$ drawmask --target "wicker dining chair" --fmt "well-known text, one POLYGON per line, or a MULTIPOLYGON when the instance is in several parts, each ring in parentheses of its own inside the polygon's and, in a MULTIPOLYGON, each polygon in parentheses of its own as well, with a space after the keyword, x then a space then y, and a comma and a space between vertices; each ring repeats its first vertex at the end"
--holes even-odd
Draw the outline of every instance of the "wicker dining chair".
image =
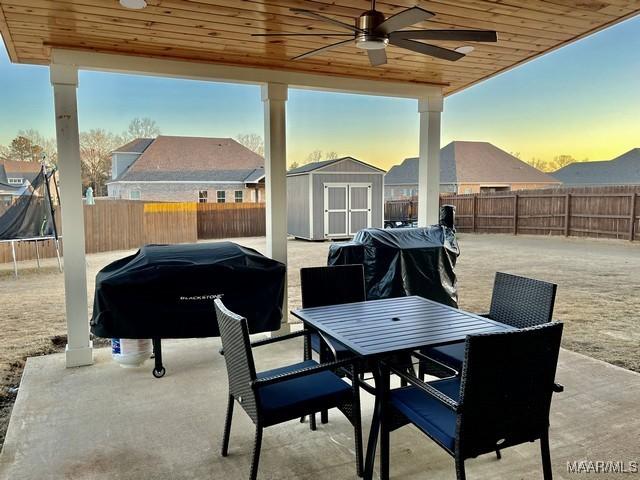
MULTIPOLYGON (((553 314, 557 285, 548 282, 500 272, 496 272, 490 308, 490 312, 482 316, 516 328, 523 328, 540 325, 550 322, 553 314)), ((423 349, 422 354, 458 372, 461 371, 464 355, 464 342, 459 342, 454 344, 423 349)), ((420 365, 420 373, 421 377, 428 372, 429 364, 427 362, 420 365)))
POLYGON ((250 343, 246 319, 228 310, 220 299, 215 299, 215 308, 222 344, 221 352, 225 359, 229 386, 228 403, 221 450, 222 456, 227 456, 234 404, 238 402, 256 426, 254 447, 249 479, 255 480, 257 476, 263 429, 278 424, 322 410, 337 407, 349 420, 354 428, 356 463, 356 473, 362 477, 362 445, 359 388, 356 384, 350 385, 332 372, 336 369, 354 367, 351 359, 323 364, 310 360, 266 371, 256 372, 252 351, 253 348, 308 334, 305 330, 278 337, 250 343))
MULTIPOLYGON (((308 308, 365 301, 366 299, 364 272, 363 265, 340 265, 338 266, 308 267, 300 269, 302 308, 308 308)), ((322 363, 330 361, 351 358, 353 355, 349 349, 335 340, 323 340, 318 333, 312 332, 305 340, 305 360, 310 360, 312 356, 312 351, 317 353, 322 363)), ((328 420, 328 415, 326 411, 321 411, 321 422, 326 424, 328 420)), ((316 430, 315 414, 310 416, 310 425, 312 430, 316 430)))
POLYGON ((389 432, 409 423, 414 425, 454 457, 457 479, 465 480, 465 459, 528 442, 540 440, 544 480, 552 480, 548 432, 552 392, 561 392, 564 388, 554 382, 558 358, 563 324, 553 322, 540 326, 505 332, 468 336, 465 345, 465 356, 461 376, 425 383, 401 369, 392 368, 392 372, 407 380, 411 386, 392 390, 386 403, 385 418, 390 419, 381 425, 381 450, 382 478, 388 478, 389 458, 389 432))

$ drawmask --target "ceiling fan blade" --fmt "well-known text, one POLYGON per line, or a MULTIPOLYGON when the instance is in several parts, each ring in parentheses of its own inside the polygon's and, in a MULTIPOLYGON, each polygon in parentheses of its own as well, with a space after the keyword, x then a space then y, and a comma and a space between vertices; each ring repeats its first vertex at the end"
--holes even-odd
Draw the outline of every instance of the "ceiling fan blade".
POLYGON ((299 60, 310 57, 331 49, 353 42, 353 39, 347 40, 332 44, 313 50, 292 58, 292 60, 299 60))
POLYGON ((418 7, 412 7, 388 18, 377 27, 376 33, 387 34, 429 19, 434 16, 434 14, 418 7))
POLYGON ((408 30, 406 31, 394 31, 389 34, 389 38, 410 39, 437 40, 467 41, 486 42, 497 42, 497 35, 495 31, 481 30, 408 30))
POLYGON ((455 51, 432 45, 407 39, 391 38, 390 43, 396 46, 403 48, 422 54, 428 55, 433 57, 451 61, 455 61, 464 57, 465 55, 455 51))
POLYGON ((325 37, 340 36, 345 36, 354 37, 354 33, 338 33, 332 32, 334 33, 269 33, 255 34, 251 34, 251 36, 259 36, 263 37, 272 36, 320 36, 325 37))
POLYGON ((367 51, 371 66, 377 66, 382 65, 387 63, 387 57, 384 49, 372 49, 367 51))
POLYGON ((345 28, 357 33, 361 33, 364 31, 352 25, 348 24, 329 17, 324 16, 312 11, 296 8, 291 8, 290 11, 310 17, 319 20, 327 22, 340 27, 345 28))

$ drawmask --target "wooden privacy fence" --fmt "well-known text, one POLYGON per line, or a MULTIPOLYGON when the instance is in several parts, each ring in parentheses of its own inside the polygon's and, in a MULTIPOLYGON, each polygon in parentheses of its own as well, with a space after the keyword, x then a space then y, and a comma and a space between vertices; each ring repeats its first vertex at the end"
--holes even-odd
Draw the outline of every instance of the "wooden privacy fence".
MULTIPOLYGON (((598 187, 566 188, 505 192, 490 194, 442 195, 439 203, 456 205, 456 228, 462 232, 527 234, 577 236, 634 240, 639 238, 640 198, 640 186, 598 187)), ((413 200, 387 202, 385 210, 385 219, 417 218, 417 202, 413 200)))
POLYGON ((266 230, 265 203, 198 203, 197 208, 197 234, 199 239, 210 239, 229 238, 249 236, 264 236, 266 230))
MULTIPOLYGON (((132 249, 148 243, 180 243, 197 241, 197 203, 152 203, 124 200, 104 200, 92 205, 84 205, 85 245, 87 253, 132 249)), ((28 260, 36 258, 35 244, 31 242, 16 242, 16 260, 28 260)), ((55 257, 55 246, 53 241, 38 242, 40 258, 55 257)), ((12 262, 11 245, 7 243, 0 243, 0 263, 12 262)), ((59 233, 64 237, 61 227, 59 210, 56 214, 59 233)), ((61 241, 61 247, 65 242, 61 241)))

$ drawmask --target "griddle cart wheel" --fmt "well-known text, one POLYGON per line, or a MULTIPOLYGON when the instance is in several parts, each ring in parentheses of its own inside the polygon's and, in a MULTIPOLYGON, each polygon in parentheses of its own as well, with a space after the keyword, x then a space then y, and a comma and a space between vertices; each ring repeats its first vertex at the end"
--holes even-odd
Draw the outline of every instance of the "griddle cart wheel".
POLYGON ((164 367, 162 362, 162 358, 161 339, 159 338, 152 338, 153 348, 153 353, 155 365, 152 373, 155 378, 161 378, 165 375, 166 371, 164 367))

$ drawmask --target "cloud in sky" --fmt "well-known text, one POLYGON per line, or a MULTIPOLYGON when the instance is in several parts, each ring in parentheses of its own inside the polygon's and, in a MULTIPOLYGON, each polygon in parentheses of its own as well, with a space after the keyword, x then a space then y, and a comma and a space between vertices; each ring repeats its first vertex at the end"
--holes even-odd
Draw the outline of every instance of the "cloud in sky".
MULTIPOLYGON (((589 37, 446 99, 442 133, 442 145, 454 140, 486 140, 508 151, 520 152, 522 159, 539 158, 550 161, 555 155, 569 154, 578 159, 609 159, 640 144, 640 18, 636 18, 589 37)), ((81 72, 78 94, 81 129, 102 128, 121 133, 133 117, 150 117, 156 120, 165 134, 224 137, 251 132, 262 133, 262 106, 258 87, 90 72, 81 72)), ((416 102, 411 100, 292 90, 287 104, 289 161, 300 160, 316 149, 350 155, 385 168, 418 153, 418 118, 416 102)), ((43 67, 10 64, 5 51, 0 51, 0 144, 8 143, 19 129, 35 128, 48 136, 54 136, 52 98, 47 69, 43 67)))

